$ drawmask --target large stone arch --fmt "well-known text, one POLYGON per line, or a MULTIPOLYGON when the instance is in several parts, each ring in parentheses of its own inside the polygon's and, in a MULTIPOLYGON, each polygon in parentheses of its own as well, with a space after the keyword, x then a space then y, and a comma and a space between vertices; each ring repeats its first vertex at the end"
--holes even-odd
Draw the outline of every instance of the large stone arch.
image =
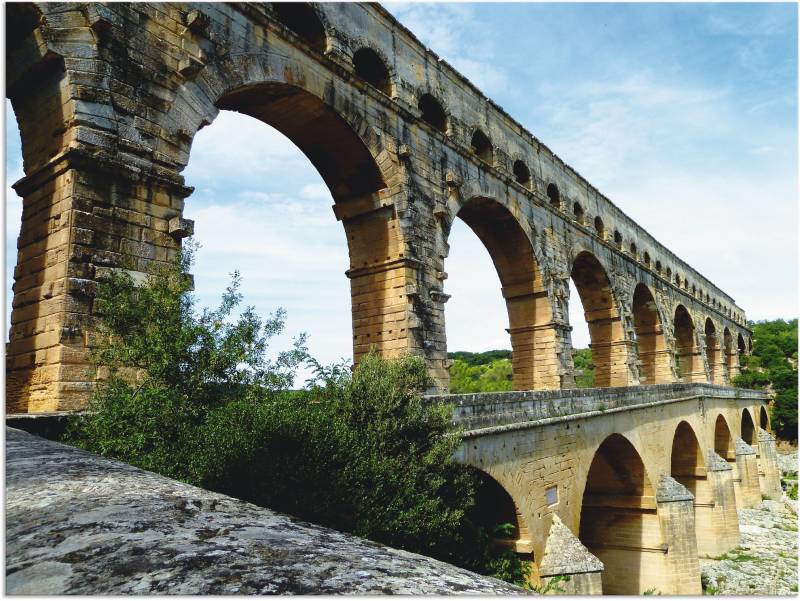
POLYGON ((735 463, 735 440, 724 414, 718 414, 713 423, 713 439, 714 450, 721 458, 731 463, 735 463))
POLYGON ((528 521, 517 502, 509 492, 507 488, 487 471, 469 465, 475 475, 478 485, 476 490, 475 505, 469 516, 470 520, 475 526, 484 528, 495 544, 508 548, 515 552, 522 560, 533 561, 533 552, 528 521), (512 528, 497 528, 507 524, 512 528))
POLYGON ((708 379, 711 383, 724 385, 726 382, 720 337, 717 328, 712 319, 709 316, 705 321, 704 329, 705 349, 707 367, 708 379))
MULTIPOLYGON (((175 103, 177 111, 182 106, 197 106, 198 95, 214 103, 195 123, 203 127, 221 108, 247 114, 278 129, 302 150, 322 176, 334 197, 336 218, 343 222, 349 248, 353 333, 353 357, 355 362, 373 347, 385 357, 421 349, 410 340, 409 309, 414 296, 409 294, 409 284, 414 280, 402 222, 398 218, 398 206, 402 207, 406 195, 401 185, 402 176, 396 156, 387 151, 381 136, 364 112, 352 108, 358 98, 351 89, 349 94, 334 93, 329 79, 320 74, 315 78, 315 62, 309 60, 300 69, 298 62, 306 57, 296 52, 288 56, 275 52, 267 55, 239 56, 234 60, 221 60, 207 67, 205 76, 197 80, 197 91, 187 87, 186 98, 179 94, 175 103)), ((438 371, 439 386, 446 385, 438 371)))
POLYGON ((641 384, 656 384, 673 382, 673 373, 671 363, 671 355, 668 349, 660 310, 650 289, 644 283, 639 283, 635 286, 632 298, 632 312, 639 365, 639 376, 641 384))
POLYGON ((730 384, 735 376, 738 375, 738 368, 739 364, 738 359, 738 355, 734 346, 730 329, 726 326, 723 331, 723 338, 722 353, 724 366, 725 380, 726 384, 730 384))
POLYGON ((700 556, 717 556, 738 544, 738 525, 732 479, 728 475, 731 468, 721 470, 716 455, 709 456, 708 451, 702 445, 695 430, 688 421, 682 420, 674 430, 670 459, 670 475, 689 490, 694 497, 694 501, 697 547, 700 556))
POLYGON ((570 262, 570 274, 580 297, 590 334, 593 363, 595 367, 594 379, 596 387, 626 386, 632 384, 629 363, 632 342, 627 337, 620 304, 617 298, 606 268, 594 253, 584 250, 576 250, 570 262))
POLYGON ((697 335, 693 319, 687 309, 682 305, 678 305, 675 310, 673 325, 674 333, 676 366, 679 379, 684 382, 706 382, 707 380, 700 349, 697 343, 697 335))
POLYGON ((529 233, 525 231, 520 221, 506 206, 491 198, 478 196, 459 204, 456 216, 464 221, 483 243, 495 266, 501 285, 501 289, 507 308, 512 351, 513 385, 516 390, 559 388, 560 384, 560 372, 556 350, 557 337, 553 325, 553 309, 529 233))
POLYGON ((692 495, 677 482, 665 474, 661 478, 657 489, 652 485, 642 458, 632 443, 620 434, 612 434, 605 439, 596 450, 586 478, 579 523, 579 539, 604 565, 602 580, 604 594, 640 594, 655 589, 665 594, 698 593, 700 587, 693 513, 691 509, 692 495), (670 556, 663 554, 663 544, 669 544, 670 556))
POLYGON ((749 445, 754 447, 757 446, 758 440, 758 431, 756 427, 751 413, 748 408, 744 408, 741 413, 740 422, 740 436, 743 441, 749 445))
POLYGON ((759 410, 759 422, 760 428, 768 432, 772 431, 769 414, 766 407, 762 405, 759 410))

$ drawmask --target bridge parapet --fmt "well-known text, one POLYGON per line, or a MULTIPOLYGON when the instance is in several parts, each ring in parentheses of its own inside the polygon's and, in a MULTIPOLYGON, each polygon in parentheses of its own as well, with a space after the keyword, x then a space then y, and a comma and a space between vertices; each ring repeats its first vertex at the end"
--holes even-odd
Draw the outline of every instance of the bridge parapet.
POLYGON ((694 384, 678 383, 625 387, 530 391, 437 395, 425 397, 429 402, 454 404, 453 423, 462 428, 466 437, 537 426, 554 422, 587 417, 594 413, 600 414, 618 411, 625 411, 638 407, 681 401, 691 398, 708 397, 730 399, 740 399, 748 402, 768 400, 768 395, 763 391, 733 388, 710 384, 694 384))

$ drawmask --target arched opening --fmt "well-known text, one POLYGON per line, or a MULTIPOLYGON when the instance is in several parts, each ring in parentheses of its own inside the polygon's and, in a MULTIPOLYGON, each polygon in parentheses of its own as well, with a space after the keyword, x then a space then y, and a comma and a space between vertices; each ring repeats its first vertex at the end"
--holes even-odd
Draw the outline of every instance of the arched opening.
POLYGON ((726 383, 730 383, 736 374, 734 371, 735 367, 738 367, 738 363, 735 351, 733 347, 733 341, 731 333, 728 327, 725 327, 723 333, 723 349, 724 375, 726 383))
POLYGON ((530 172, 528 168, 524 162, 520 160, 516 160, 514 163, 513 168, 514 177, 517 182, 523 185, 528 186, 530 183, 530 172))
POLYGON ((670 473, 673 478, 687 488, 694 497, 695 519, 698 552, 700 556, 713 556, 718 555, 718 541, 715 540, 717 532, 714 526, 714 510, 716 501, 713 488, 709 482, 705 462, 705 458, 695 432, 688 422, 682 420, 676 429, 673 439, 670 464, 670 473))
POLYGON ((720 345, 715 326, 710 318, 707 318, 705 324, 705 334, 706 356, 708 365, 709 381, 716 384, 724 383, 724 378, 721 373, 720 350, 720 345))
MULTIPOLYGON (((343 225, 348 245, 352 329, 351 333, 354 362, 373 347, 385 356, 395 355, 405 350, 407 336, 406 315, 396 308, 407 304, 405 291, 391 283, 404 277, 403 257, 404 249, 396 216, 391 206, 382 208, 378 193, 386 187, 383 177, 370 151, 352 127, 329 106, 312 93, 291 85, 270 83, 243 87, 232 91, 218 100, 217 105, 220 109, 235 111, 255 118, 271 126, 297 146, 317 170, 335 203, 334 213, 343 225), (376 272, 381 273, 381 278, 373 277, 376 272)), ((309 268, 310 260, 298 270, 298 275, 309 268)), ((347 263, 336 269, 347 268, 347 263)))
POLYGON ((666 270, 666 276, 669 281, 670 276, 671 278, 672 271, 670 267, 667 267, 666 270))
POLYGON ((755 426, 749 410, 743 408, 741 419, 741 437, 749 446, 757 447, 757 439, 755 426))
MULTIPOLYGON (((473 198, 462 206, 457 215, 475 233, 489 253, 500 281, 502 295, 505 300, 512 353, 513 389, 518 390, 549 389, 559 388, 561 383, 555 352, 555 333, 552 323, 552 312, 549 298, 540 273, 530 240, 518 221, 507 208, 492 199, 482 198, 473 198)), ((483 319, 476 315, 474 319, 483 319)))
POLYGON ((769 416, 766 407, 762 406, 759 411, 760 421, 760 428, 770 433, 771 429, 769 421, 769 416))
POLYGON ((727 423, 724 417, 720 414, 716 419, 715 423, 714 438, 714 450, 720 457, 731 463, 735 463, 735 450, 734 441, 727 423))
POLYGON ((653 552, 661 546, 661 536, 653 489, 646 474, 642 459, 631 443, 620 434, 614 434, 605 439, 596 452, 590 467, 584 491, 580 517, 579 539, 588 549, 603 562, 602 585, 604 594, 641 594, 654 586, 654 580, 663 566, 663 554, 653 552))
POLYGON ((632 242, 629 248, 631 256, 635 259, 637 258, 637 248, 636 244, 632 242))
POLYGON ((645 251, 643 257, 643 262, 645 266, 649 267, 651 261, 649 253, 645 251))
POLYGON ((680 288, 681 286, 681 277, 680 275, 676 273, 675 276, 675 285, 680 288))
POLYGON ((613 296, 611 285, 605 270, 598 260, 588 252, 581 252, 573 262, 571 274, 584 314, 589 331, 591 354, 591 362, 594 366, 594 387, 624 386, 629 384, 627 365, 628 348, 618 308, 613 296))
POLYGON ((422 119, 438 131, 446 134, 447 128, 447 116, 445 111, 440 103, 433 95, 425 93, 421 96, 418 103, 418 107, 422 113, 422 119))
POLYGON ((647 286, 641 283, 635 287, 632 306, 635 334, 640 365, 639 370, 640 384, 654 384, 667 383, 672 381, 669 357, 662 327, 653 295, 647 286))
POLYGON ((671 455, 671 474, 673 478, 685 486, 695 497, 695 501, 697 504, 698 492, 698 482, 702 482, 707 484, 706 479, 705 461, 695 432, 686 421, 681 421, 676 430, 673 440, 671 455))
POLYGON ((292 2, 272 2, 272 8, 277 19, 280 22, 302 39, 308 43, 310 47, 319 52, 324 52, 326 48, 326 34, 325 29, 315 10, 308 3, 292 2))
POLYGON ((623 241, 622 235, 619 231, 615 230, 614 233, 614 242, 617 248, 622 249, 623 241))
POLYGON ((381 58, 375 51, 370 48, 361 48, 354 53, 353 58, 353 64, 356 75, 368 83, 387 96, 391 96, 391 81, 388 69, 381 58))
POLYGON ((507 548, 524 555, 521 559, 532 560, 530 535, 526 522, 514 500, 502 485, 484 471, 473 468, 477 483, 475 494, 475 503, 468 516, 470 521, 475 527, 483 529, 493 540, 497 545, 507 548))
POLYGON ((471 140, 471 150, 478 158, 490 165, 493 165, 493 151, 491 143, 488 137, 480 129, 476 129, 471 140))
POLYGON ((687 310, 683 305, 679 305, 676 310, 674 318, 675 360, 678 377, 682 382, 705 382, 706 378, 699 349, 696 342, 693 322, 687 310))
POLYGON ((600 216, 596 216, 594 220, 594 224, 595 230, 597 234, 601 239, 605 239, 605 227, 603 221, 600 216))
POLYGON ((742 364, 742 356, 747 355, 747 350, 744 339, 741 333, 737 337, 737 346, 739 366, 743 365, 742 364))
POLYGON ((561 205, 560 198, 560 194, 558 189, 556 185, 551 182, 547 187, 547 195, 550 201, 550 205, 556 209, 560 209, 561 205))
POLYGON ((584 225, 584 210, 582 206, 576 201, 573 205, 573 210, 574 220, 579 224, 584 225))
POLYGON ((661 260, 657 260, 655 264, 655 266, 656 272, 660 274, 662 270, 662 263, 659 261, 661 260))

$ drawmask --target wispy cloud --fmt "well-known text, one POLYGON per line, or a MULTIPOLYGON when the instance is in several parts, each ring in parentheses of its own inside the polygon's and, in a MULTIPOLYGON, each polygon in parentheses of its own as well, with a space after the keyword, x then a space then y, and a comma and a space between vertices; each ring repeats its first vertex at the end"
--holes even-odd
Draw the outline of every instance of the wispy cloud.
POLYGON ((425 44, 459 71, 487 95, 492 95, 508 89, 510 81, 501 61, 495 60, 495 48, 496 40, 490 35, 475 13, 475 9, 469 4, 447 3, 434 4, 416 3, 387 3, 386 7, 425 44))

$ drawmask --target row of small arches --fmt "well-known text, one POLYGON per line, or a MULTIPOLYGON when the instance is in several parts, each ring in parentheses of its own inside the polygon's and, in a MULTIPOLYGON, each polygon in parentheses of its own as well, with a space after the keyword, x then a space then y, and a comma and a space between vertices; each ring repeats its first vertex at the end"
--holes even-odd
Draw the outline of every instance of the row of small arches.
MULTIPOLYGON (((273 3, 273 9, 278 20, 304 40, 314 49, 321 52, 325 51, 327 40, 325 29, 315 10, 307 3, 273 3)), ((661 261, 656 260, 654 266, 647 250, 640 256, 635 243, 631 242, 628 249, 633 258, 685 291, 701 301, 710 305, 738 323, 743 323, 742 316, 715 300, 706 292, 698 289, 678 273, 673 274, 670 267, 662 268, 661 261)), ((363 47, 353 53, 352 61, 355 75, 386 95, 391 97, 391 79, 389 71, 382 58, 371 48, 363 47)), ((448 127, 447 114, 439 100, 428 92, 419 96, 418 105, 422 119, 438 132, 447 133, 448 127)), ((470 150, 478 158, 489 165, 493 165, 493 145, 487 134, 478 127, 473 132, 470 142, 470 150)), ((512 164, 514 181, 529 188, 532 183, 530 170, 523 160, 519 159, 512 164)), ((546 193, 553 208, 562 209, 559 189, 555 183, 549 183, 546 193)), ((585 226, 585 211, 577 200, 572 207, 574 221, 585 226)), ((601 239, 606 240, 606 228, 601 217, 596 215, 593 228, 601 239)), ((618 249, 624 250, 623 237, 616 229, 613 235, 614 243, 618 249)))
MULTIPOLYGON (((631 242, 628 249, 631 256, 637 261, 641 260, 642 264, 649 269, 654 269, 656 273, 665 277, 669 281, 674 281, 675 285, 693 296, 717 309, 725 315, 740 324, 743 322, 742 317, 731 309, 710 296, 707 292, 697 289, 696 285, 691 285, 688 279, 676 272, 672 280, 672 270, 669 266, 664 269, 660 260, 656 260, 653 265, 650 254, 645 250, 640 256, 635 242, 631 242)), ((559 188, 554 183, 550 183, 547 188, 547 195, 552 206, 557 209, 562 210, 559 188)), ((585 226, 585 212, 581 204, 576 201, 573 205, 572 209, 574 220, 579 224, 585 226)), ((594 230, 601 239, 606 240, 607 230, 602 219, 599 215, 594 218, 594 230)), ((620 250, 624 250, 623 236, 615 228, 613 236, 614 245, 620 250)))

